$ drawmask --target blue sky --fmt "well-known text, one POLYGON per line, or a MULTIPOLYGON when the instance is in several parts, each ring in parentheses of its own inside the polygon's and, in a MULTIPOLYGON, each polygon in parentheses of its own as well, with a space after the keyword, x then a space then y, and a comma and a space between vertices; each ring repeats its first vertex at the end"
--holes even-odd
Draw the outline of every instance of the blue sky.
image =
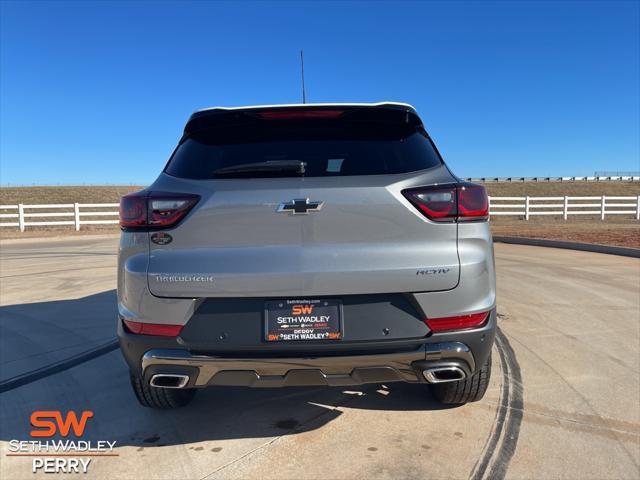
POLYGON ((299 49, 304 49, 308 101, 317 102, 398 100, 414 104, 449 165, 459 176, 588 175, 597 170, 640 170, 640 2, 580 2, 470 2, 348 3, 87 2, 2 2, 0 8, 0 184, 149 183, 157 176, 178 139, 189 113, 205 106, 300 102, 299 49))

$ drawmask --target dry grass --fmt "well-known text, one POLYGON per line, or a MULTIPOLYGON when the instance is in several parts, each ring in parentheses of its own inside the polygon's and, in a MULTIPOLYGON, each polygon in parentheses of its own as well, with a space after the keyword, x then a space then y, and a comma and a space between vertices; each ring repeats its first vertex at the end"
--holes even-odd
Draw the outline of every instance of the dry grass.
MULTIPOLYGON (((554 217, 539 217, 526 221, 512 217, 493 217, 491 223, 494 235, 523 236, 534 238, 543 238, 635 247, 640 249, 640 224, 631 217, 609 217, 603 222, 598 217, 581 216, 571 218, 567 221, 554 217)), ((139 186, 66 186, 64 187, 14 187, 0 188, 0 204, 80 203, 117 203, 121 195, 144 188, 139 186)), ((491 196, 562 196, 613 195, 628 196, 640 194, 640 182, 537 182, 505 183, 489 182, 485 184, 491 196)), ((118 229, 117 225, 83 226, 81 232, 75 232, 72 227, 30 227, 24 234, 13 228, 0 228, 0 238, 25 237, 38 237, 64 234, 73 235, 92 233, 116 233, 118 229)))
POLYGON ((640 195, 640 182, 523 182, 513 183, 489 182, 485 184, 490 196, 522 196, 526 195, 533 196, 595 196, 604 195, 625 196, 640 195))
POLYGON ((28 204, 45 204, 52 203, 57 204, 78 202, 79 203, 116 203, 122 195, 144 188, 139 186, 47 186, 45 187, 4 187, 0 188, 0 204, 7 205, 14 205, 19 203, 28 204))
POLYGON ((511 219, 507 220, 503 217, 497 221, 491 220, 491 229, 494 236, 510 236, 559 240, 606 245, 610 245, 640 248, 640 223, 632 219, 624 219, 606 220, 579 218, 581 219, 567 221, 535 218, 528 221, 511 219))

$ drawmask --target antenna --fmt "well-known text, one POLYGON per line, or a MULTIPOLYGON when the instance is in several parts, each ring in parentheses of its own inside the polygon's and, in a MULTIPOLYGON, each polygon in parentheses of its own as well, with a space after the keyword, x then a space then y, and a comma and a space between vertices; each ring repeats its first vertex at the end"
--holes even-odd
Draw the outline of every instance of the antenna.
POLYGON ((300 51, 301 69, 302 90, 302 103, 305 104, 306 102, 305 86, 304 77, 304 65, 303 50, 300 51))

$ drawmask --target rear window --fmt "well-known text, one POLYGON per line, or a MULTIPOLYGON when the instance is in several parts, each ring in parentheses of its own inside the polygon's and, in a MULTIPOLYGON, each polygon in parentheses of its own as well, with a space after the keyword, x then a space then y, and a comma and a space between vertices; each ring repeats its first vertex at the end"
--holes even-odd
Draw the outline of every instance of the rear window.
MULTIPOLYGON (((342 123, 306 121, 293 124, 286 122, 260 122, 256 124, 205 129, 191 133, 176 149, 165 170, 167 174, 181 178, 200 179, 219 178, 215 171, 226 168, 262 162, 296 161, 305 162, 304 174, 290 170, 262 172, 244 172, 236 177, 266 177, 302 176, 309 177, 396 174, 428 169, 442 163, 430 140, 422 128, 408 125, 346 124, 342 123)), ((223 178, 235 178, 226 174, 223 178)))

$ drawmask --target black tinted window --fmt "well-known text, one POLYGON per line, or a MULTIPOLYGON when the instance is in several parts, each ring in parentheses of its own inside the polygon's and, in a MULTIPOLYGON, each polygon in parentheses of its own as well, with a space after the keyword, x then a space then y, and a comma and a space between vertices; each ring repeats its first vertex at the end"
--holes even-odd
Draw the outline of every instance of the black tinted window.
MULTIPOLYGON (((199 179, 217 178, 216 170, 243 164, 284 160, 306 162, 304 177, 395 174, 426 169, 440 164, 441 162, 430 141, 422 130, 391 126, 379 127, 330 128, 318 125, 314 128, 289 128, 264 126, 247 128, 219 128, 214 131, 201 131, 190 135, 177 149, 166 168, 165 172, 176 177, 199 179)), ((280 176, 301 175, 293 170, 280 172, 242 173, 242 177, 280 176)))

